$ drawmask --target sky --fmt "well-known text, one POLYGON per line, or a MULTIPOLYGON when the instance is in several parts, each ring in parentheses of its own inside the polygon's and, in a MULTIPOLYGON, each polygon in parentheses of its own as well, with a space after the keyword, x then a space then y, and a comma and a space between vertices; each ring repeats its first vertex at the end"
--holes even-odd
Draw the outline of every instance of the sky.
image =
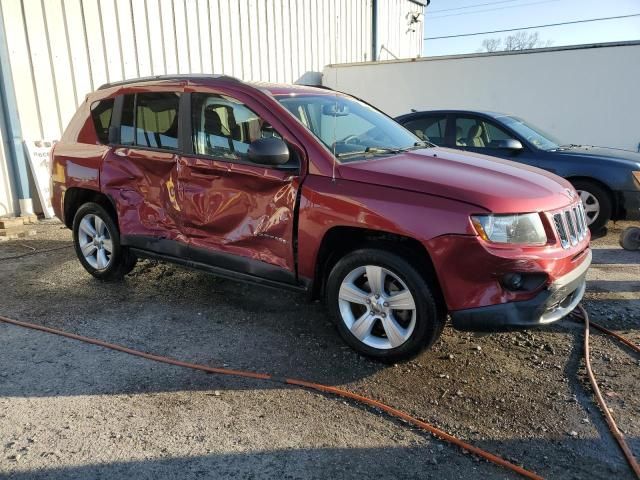
MULTIPOLYGON (((640 0, 433 0, 426 9, 424 28, 425 37, 431 37, 507 29, 587 19, 640 13, 640 0)), ((618 41, 640 40, 640 16, 629 18, 526 30, 528 32, 537 32, 542 42, 551 41, 551 46, 558 46, 618 41)), ((517 32, 506 32, 493 34, 424 41, 423 56, 434 56, 479 52, 484 38, 502 38, 517 32)))

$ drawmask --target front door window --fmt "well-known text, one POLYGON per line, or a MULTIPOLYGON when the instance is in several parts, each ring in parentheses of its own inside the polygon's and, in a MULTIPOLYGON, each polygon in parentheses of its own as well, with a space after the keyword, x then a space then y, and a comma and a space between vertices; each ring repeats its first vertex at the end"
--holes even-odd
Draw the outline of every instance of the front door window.
POLYGON ((441 115, 425 117, 410 120, 402 125, 409 130, 422 140, 432 143, 439 146, 445 146, 446 114, 441 115))
POLYGON ((274 136, 282 138, 271 126, 245 105, 232 98, 219 95, 199 94, 192 94, 192 114, 193 144, 194 154, 203 155, 226 159, 232 161, 247 161, 247 154, 249 146, 255 140, 274 136))
POLYGON ((456 146, 471 149, 499 149, 504 140, 515 139, 511 135, 491 122, 479 117, 457 117, 455 123, 455 130, 456 146))

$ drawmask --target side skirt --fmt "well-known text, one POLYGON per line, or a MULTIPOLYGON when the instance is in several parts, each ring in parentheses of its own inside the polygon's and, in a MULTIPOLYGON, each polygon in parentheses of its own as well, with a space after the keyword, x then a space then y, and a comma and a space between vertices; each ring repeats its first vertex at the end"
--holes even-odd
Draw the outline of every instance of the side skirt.
POLYGON ((273 288, 290 290, 300 292, 308 292, 311 282, 304 279, 298 281, 293 273, 281 268, 259 261, 243 257, 191 247, 175 241, 163 239, 136 235, 134 236, 123 236, 121 240, 122 245, 130 248, 137 256, 156 259, 207 272, 218 276, 273 288))
POLYGON ((237 272, 214 266, 190 260, 163 254, 135 248, 130 248, 133 253, 140 257, 160 260, 209 273, 214 275, 233 280, 240 281, 266 287, 278 289, 284 289, 303 293, 308 291, 308 287, 304 285, 296 285, 263 278, 240 272, 237 272))

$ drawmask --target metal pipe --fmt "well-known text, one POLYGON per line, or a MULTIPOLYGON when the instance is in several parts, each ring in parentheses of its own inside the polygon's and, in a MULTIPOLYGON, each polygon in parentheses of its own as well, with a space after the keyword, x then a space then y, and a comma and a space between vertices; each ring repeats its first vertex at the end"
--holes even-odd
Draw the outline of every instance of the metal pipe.
POLYGON ((372 0, 372 17, 371 30, 372 32, 371 59, 373 62, 377 61, 377 51, 378 53, 377 44, 377 39, 378 17, 378 4, 377 0, 372 0))
POLYGON ((30 190, 27 159, 23 141, 11 69, 3 12, 0 5, 0 97, 2 120, 4 149, 12 166, 10 170, 13 177, 13 183, 19 202, 19 212, 21 216, 33 215, 33 205, 30 190))

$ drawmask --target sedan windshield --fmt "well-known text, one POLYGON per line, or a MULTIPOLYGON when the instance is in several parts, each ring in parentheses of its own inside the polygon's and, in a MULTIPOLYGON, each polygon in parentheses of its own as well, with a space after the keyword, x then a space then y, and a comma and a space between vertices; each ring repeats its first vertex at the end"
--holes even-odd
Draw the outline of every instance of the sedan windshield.
POLYGON ((388 155, 416 148, 423 148, 433 145, 422 141, 396 122, 368 105, 351 98, 340 95, 283 95, 276 97, 278 101, 304 125, 342 162, 357 160, 378 155, 388 155))
POLYGON ((515 131, 529 142, 539 149, 544 150, 554 150, 560 148, 561 144, 559 140, 549 134, 517 117, 513 116, 502 116, 498 119, 507 126, 515 131))

